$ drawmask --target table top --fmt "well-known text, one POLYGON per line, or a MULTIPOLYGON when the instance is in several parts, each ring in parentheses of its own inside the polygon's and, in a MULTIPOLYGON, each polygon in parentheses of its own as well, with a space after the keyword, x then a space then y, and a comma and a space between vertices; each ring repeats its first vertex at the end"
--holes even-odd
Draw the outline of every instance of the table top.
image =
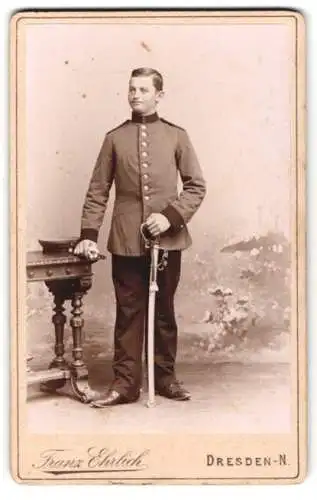
POLYGON ((75 256, 68 252, 52 253, 44 253, 41 251, 31 251, 27 253, 27 266, 57 265, 60 264, 89 264, 91 263, 84 258, 75 256))

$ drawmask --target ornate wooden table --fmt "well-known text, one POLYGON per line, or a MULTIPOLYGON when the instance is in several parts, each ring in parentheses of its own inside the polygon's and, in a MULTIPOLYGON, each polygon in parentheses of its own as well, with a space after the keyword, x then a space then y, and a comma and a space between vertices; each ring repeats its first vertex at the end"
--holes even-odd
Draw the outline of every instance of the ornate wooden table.
POLYGON ((73 247, 76 239, 58 241, 40 241, 44 251, 28 252, 27 257, 27 282, 44 282, 53 296, 54 303, 52 320, 55 330, 55 356, 47 370, 37 371, 28 370, 28 385, 40 382, 41 391, 52 392, 63 387, 68 379, 70 381, 72 389, 76 396, 81 402, 88 403, 93 399, 96 393, 91 389, 88 383, 88 371, 83 359, 82 337, 84 321, 82 317, 82 301, 83 297, 92 285, 92 262, 85 259, 72 255, 69 250, 73 247), (72 352, 72 362, 68 364, 64 357, 65 352, 64 343, 64 327, 66 320, 64 304, 69 299, 72 306, 70 323, 72 330, 73 345, 72 352))

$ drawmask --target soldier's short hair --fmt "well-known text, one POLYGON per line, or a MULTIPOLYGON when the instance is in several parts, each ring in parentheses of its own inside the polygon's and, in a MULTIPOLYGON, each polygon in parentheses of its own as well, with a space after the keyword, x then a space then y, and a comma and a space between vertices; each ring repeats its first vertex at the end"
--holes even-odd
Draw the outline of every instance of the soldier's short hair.
POLYGON ((153 82, 154 87, 159 91, 163 90, 163 78, 160 72, 155 69, 146 67, 140 67, 142 68, 137 68, 133 70, 132 69, 131 77, 146 76, 152 76, 153 82))

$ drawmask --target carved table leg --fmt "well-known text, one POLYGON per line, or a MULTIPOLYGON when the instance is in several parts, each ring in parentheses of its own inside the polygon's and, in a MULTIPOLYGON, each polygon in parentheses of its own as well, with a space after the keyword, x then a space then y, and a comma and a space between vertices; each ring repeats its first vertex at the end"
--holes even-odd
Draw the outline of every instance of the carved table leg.
MULTIPOLYGON (((52 318, 52 322, 54 323, 55 331, 55 357, 49 365, 49 369, 54 368, 66 369, 68 366, 64 356, 65 351, 64 344, 64 326, 66 321, 66 317, 64 313, 65 308, 63 306, 65 299, 63 292, 58 283, 56 284, 51 283, 47 285, 54 296, 54 301, 55 305, 54 309, 55 313, 52 318)), ((40 384, 40 389, 45 392, 54 392, 64 386, 66 382, 66 378, 62 378, 58 380, 53 380, 40 384)))
POLYGON ((70 323, 72 328, 73 342, 73 360, 71 364, 71 376, 70 380, 72 388, 77 397, 83 402, 86 403, 90 402, 96 396, 96 392, 91 389, 88 383, 88 370, 83 360, 82 333, 84 322, 82 315, 82 298, 86 291, 91 285, 91 280, 80 280, 80 291, 76 290, 73 294, 72 301, 72 316, 70 323))
POLYGON ((55 313, 52 318, 55 328, 55 354, 56 356, 50 364, 50 368, 56 367, 59 368, 63 368, 67 367, 67 363, 64 357, 65 350, 64 345, 64 326, 66 321, 66 317, 64 313, 65 308, 63 306, 65 299, 59 296, 55 296, 54 299, 55 305, 54 309, 55 313))

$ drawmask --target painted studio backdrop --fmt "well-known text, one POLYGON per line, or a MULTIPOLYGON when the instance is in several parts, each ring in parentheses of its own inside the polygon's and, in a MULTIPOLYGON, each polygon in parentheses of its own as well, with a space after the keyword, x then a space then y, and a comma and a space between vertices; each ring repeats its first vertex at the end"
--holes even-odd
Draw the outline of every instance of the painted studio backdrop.
MULTIPOLYGON (((129 74, 133 68, 143 66, 155 67, 164 75, 166 95, 158 111, 161 116, 187 129, 196 151, 207 181, 208 194, 189 226, 193 239, 193 246, 183 254, 183 272, 176 302, 180 334, 178 360, 214 360, 221 359, 288 360, 290 301, 291 155, 292 84, 291 75, 294 61, 291 27, 285 24, 255 25, 216 24, 212 25, 124 25, 50 23, 26 27, 26 97, 27 250, 41 249, 37 239, 73 237, 79 235, 81 208, 92 170, 105 134, 130 116, 127 95, 129 74)), ((89 363, 111 357, 115 309, 109 259, 95 264, 93 286, 84 300, 85 330, 85 357, 89 363)), ((53 347, 51 296, 43 285, 33 285, 28 288, 28 344, 36 365, 45 366, 50 359, 49 346, 53 347)), ((104 253, 112 207, 110 200, 98 246, 104 253)), ((66 347, 71 336, 66 328, 66 347)))

